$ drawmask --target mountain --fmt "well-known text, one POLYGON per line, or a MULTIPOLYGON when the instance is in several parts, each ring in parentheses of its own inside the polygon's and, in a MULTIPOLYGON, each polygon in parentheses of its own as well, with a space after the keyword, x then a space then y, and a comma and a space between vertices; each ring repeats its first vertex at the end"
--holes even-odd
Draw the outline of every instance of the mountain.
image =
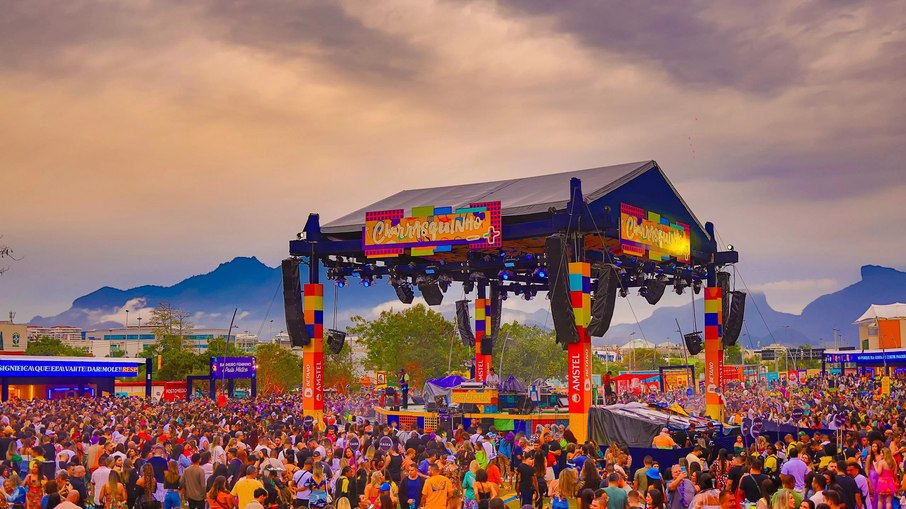
MULTIPOLYGON (((282 289, 282 275, 280 267, 269 267, 254 257, 237 257, 208 273, 190 277, 172 286, 147 285, 125 290, 105 287, 76 299, 68 310, 54 316, 36 316, 30 321, 31 325, 73 325, 84 329, 118 327, 125 321, 124 307, 130 311, 130 321, 134 326, 136 318, 148 319, 153 308, 163 301, 190 313, 192 324, 203 327, 227 328, 234 308, 238 308, 239 329, 256 332, 270 320, 274 321, 273 332, 285 329, 282 289)), ((351 280, 349 285, 340 291, 338 317, 347 318, 353 314, 367 314, 379 303, 397 299, 393 289, 387 284, 376 284, 369 288, 365 288, 351 280)), ((332 285, 325 285, 325 325, 332 326, 333 301, 332 285)), ((309 279, 304 264, 301 268, 303 282, 309 279)), ((322 270, 321 280, 327 283, 326 272, 322 270)))
MULTIPOLYGON (((204 327, 227 328, 233 309, 238 308, 239 330, 276 332, 285 328, 282 295, 282 277, 280 268, 269 267, 254 257, 238 257, 205 274, 192 276, 172 286, 142 286, 125 290, 105 287, 76 299, 68 310, 54 316, 35 316, 30 323, 36 325, 71 325, 89 329, 121 326, 125 319, 124 309, 129 309, 131 324, 139 317, 148 319, 153 308, 163 300, 191 313, 193 324, 204 327), (274 325, 266 327, 271 319, 274 325)), ((768 303, 763 293, 753 293, 748 296, 740 345, 754 349, 775 342, 827 346, 833 343, 833 328, 841 331, 846 344, 855 345, 858 332, 852 324, 871 304, 886 304, 906 301, 906 273, 890 268, 868 265, 861 267, 861 281, 840 290, 817 298, 798 315, 775 311, 768 303)), ((362 287, 354 277, 345 288, 336 291, 322 268, 321 281, 325 283, 325 326, 332 327, 335 294, 337 298, 337 327, 344 328, 352 315, 372 316, 384 309, 403 307, 385 278, 368 288, 362 287)), ((679 341, 675 320, 679 320, 683 332, 693 331, 691 303, 677 307, 659 306, 651 316, 637 324, 614 324, 604 338, 595 338, 595 344, 624 344, 634 331, 634 337, 645 337, 655 343, 679 341)), ((504 306, 503 318, 552 329, 548 310, 525 313, 504 306)), ((454 317, 454 301, 463 295, 459 285, 452 285, 441 307, 434 308, 449 318, 454 317)), ((702 297, 696 299, 697 328, 702 329, 702 297)), ((301 266, 303 282, 308 280, 305 264, 301 266)), ((418 296, 415 302, 424 302, 418 296)))
MULTIPOLYGON (((779 312, 771 308, 762 293, 749 294, 746 303, 744 328, 740 337, 740 344, 747 348, 757 348, 759 343, 763 346, 775 342, 797 345, 806 344, 826 347, 834 345, 834 329, 839 329, 843 341, 840 345, 857 346, 858 327, 852 324, 873 304, 888 304, 906 301, 906 273, 890 268, 871 265, 861 266, 861 280, 841 290, 819 297, 806 306, 800 315, 779 312)), ((657 309, 652 316, 639 322, 646 338, 655 343, 663 342, 662 338, 670 337, 673 342, 679 341, 674 318, 678 318, 684 333, 692 330, 692 310, 690 305, 657 309)), ((642 337, 636 324, 613 325, 604 339, 596 338, 596 342, 607 344, 622 344, 628 341, 631 332, 635 332, 635 337, 642 337)), ((697 299, 698 305, 696 318, 701 331, 701 299, 697 299)))
MULTIPOLYGON (((634 337, 643 337, 656 344, 663 342, 669 337, 671 342, 679 344, 680 336, 677 332, 677 319, 683 333, 703 330, 703 301, 701 295, 696 296, 695 327, 693 323, 692 303, 681 306, 657 308, 651 316, 640 321, 641 333, 637 324, 621 324, 612 326, 603 340, 596 337, 596 343, 607 344, 624 344, 634 331, 634 337)), ((794 326, 799 316, 774 310, 769 305, 764 294, 756 293, 747 296, 745 315, 745 326, 740 336, 740 344, 746 348, 757 348, 759 341, 763 346, 773 342, 771 333, 778 342, 799 344, 808 342, 808 337, 794 326), (791 325, 788 330, 785 325, 791 325)))

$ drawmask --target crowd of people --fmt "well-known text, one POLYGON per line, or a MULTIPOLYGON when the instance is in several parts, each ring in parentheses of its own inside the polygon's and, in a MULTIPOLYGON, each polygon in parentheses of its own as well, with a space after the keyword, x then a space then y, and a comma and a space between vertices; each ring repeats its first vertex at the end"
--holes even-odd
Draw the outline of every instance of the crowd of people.
MULTIPOLYGON (((904 472, 906 385, 895 379, 887 395, 874 380, 852 377, 814 378, 800 385, 755 383, 728 386, 724 392, 730 423, 760 417, 802 429, 776 440, 738 436, 730 446, 715 427, 667 430, 654 440, 653 447, 685 449, 663 466, 649 456, 632 458, 627 447, 578 441, 569 428, 555 425, 532 430, 530 435, 477 427, 425 430, 383 425, 372 418, 376 398, 371 394, 329 395, 323 421, 306 420, 299 395, 270 396, 218 404, 207 399, 165 403, 133 398, 111 398, 5 402, 0 409, 0 451, 5 453, 0 471, 0 509, 289 509, 499 509, 526 506, 542 509, 687 509, 756 507, 760 509, 895 509, 906 485, 904 472)), ((649 402, 662 405, 679 401, 662 394, 649 402)))

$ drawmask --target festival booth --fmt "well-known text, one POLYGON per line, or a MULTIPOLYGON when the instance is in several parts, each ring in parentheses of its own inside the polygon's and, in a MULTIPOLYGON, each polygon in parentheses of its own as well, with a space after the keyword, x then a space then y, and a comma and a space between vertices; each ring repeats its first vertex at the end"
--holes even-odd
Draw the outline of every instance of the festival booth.
POLYGON ((117 378, 138 380, 140 366, 146 366, 146 374, 144 384, 144 395, 150 398, 152 393, 151 378, 151 359, 74 357, 49 357, 16 355, 18 356, 0 356, 0 394, 3 402, 12 399, 63 399, 68 398, 114 396, 116 392, 115 382, 117 378))
MULTIPOLYGON (((411 304, 417 291, 429 306, 441 305, 452 282, 461 283, 467 299, 457 302, 457 330, 464 344, 474 349, 474 382, 484 382, 493 364, 493 347, 499 331, 503 302, 508 297, 530 300, 547 291, 557 340, 567 352, 565 394, 550 411, 531 416, 491 413, 476 414, 483 420, 522 420, 522 428, 568 419, 572 431, 581 442, 587 438, 588 413, 592 403, 591 336, 602 337, 610 327, 616 296, 635 288, 654 306, 668 288, 675 293, 704 293, 706 361, 709 373, 707 402, 710 413, 723 413, 717 388, 721 386, 723 295, 731 289, 717 284, 718 268, 738 262, 737 252, 718 250, 712 223, 700 223, 654 160, 561 173, 469 184, 402 191, 322 225, 319 214, 310 214, 305 226, 289 246, 290 257, 283 264, 287 329, 293 345, 303 347, 303 391, 305 412, 319 418, 323 408, 323 371, 325 336, 324 288, 320 278, 322 264, 327 270, 327 278, 336 284, 339 303, 343 298, 342 287, 355 280, 368 287, 381 278, 390 283, 402 303, 411 304), (302 260, 307 266, 308 284, 299 285, 302 260)), ((407 417, 404 412, 376 409, 388 421, 407 417)), ((496 405, 483 405, 485 410, 493 411, 496 405)), ((484 401, 494 395, 481 393, 484 401)))

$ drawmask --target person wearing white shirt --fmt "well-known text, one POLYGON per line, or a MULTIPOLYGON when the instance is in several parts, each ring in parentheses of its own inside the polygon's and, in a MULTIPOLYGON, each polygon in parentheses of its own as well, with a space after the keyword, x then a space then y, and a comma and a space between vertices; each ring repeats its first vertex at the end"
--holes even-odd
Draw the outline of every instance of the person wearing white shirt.
POLYGON ((500 380, 493 367, 491 367, 487 376, 485 380, 485 385, 490 388, 497 388, 500 384, 500 380))
POLYGON ((103 507, 103 502, 99 499, 103 488, 108 482, 112 466, 114 462, 114 458, 106 457, 102 465, 93 472, 91 476, 91 480, 93 497, 93 501, 96 506, 103 507))

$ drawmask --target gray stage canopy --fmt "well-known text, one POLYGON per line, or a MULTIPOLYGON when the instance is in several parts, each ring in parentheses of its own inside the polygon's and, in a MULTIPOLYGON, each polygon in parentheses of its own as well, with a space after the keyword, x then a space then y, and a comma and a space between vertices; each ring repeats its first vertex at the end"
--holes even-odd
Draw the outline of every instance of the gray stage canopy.
POLYGON ((688 429, 690 423, 694 423, 698 429, 706 427, 707 419, 683 416, 672 411, 653 406, 640 403, 628 403, 590 409, 589 422, 589 439, 601 444, 608 444, 614 441, 622 446, 635 447, 651 447, 654 437, 665 427, 673 430, 688 429))

